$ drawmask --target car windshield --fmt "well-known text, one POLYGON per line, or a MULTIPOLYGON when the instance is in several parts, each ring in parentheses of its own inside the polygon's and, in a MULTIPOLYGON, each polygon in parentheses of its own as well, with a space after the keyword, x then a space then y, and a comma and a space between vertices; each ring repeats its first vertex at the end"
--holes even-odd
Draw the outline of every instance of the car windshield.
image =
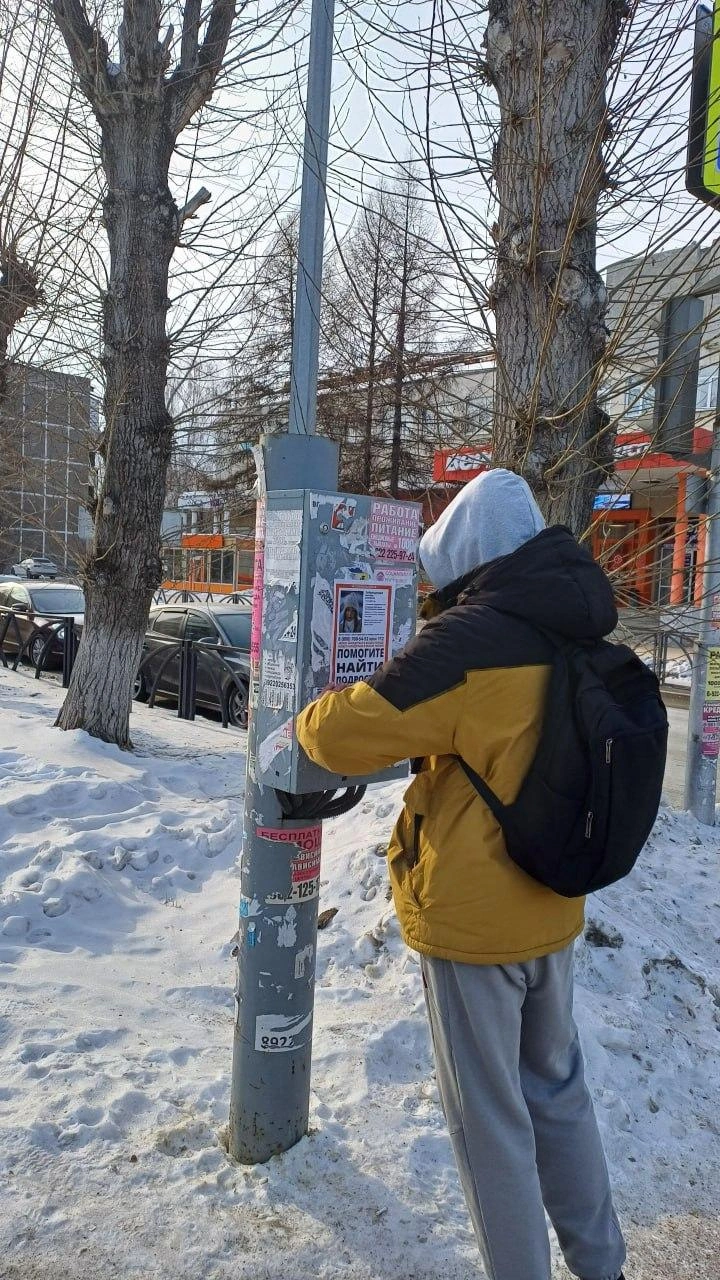
POLYGON ((249 611, 214 615, 227 636, 230 644, 245 649, 249 649, 251 624, 251 616, 249 611))
POLYGON ((85 605, 83 592, 79 588, 71 587, 63 589, 31 589, 30 593, 34 610, 41 613, 67 615, 84 613, 85 605))

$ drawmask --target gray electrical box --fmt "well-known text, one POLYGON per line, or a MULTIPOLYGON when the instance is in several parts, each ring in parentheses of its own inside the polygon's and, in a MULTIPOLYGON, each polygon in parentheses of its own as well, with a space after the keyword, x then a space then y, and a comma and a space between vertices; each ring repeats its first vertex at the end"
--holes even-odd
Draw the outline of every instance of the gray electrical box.
POLYGON ((254 619, 253 660, 260 677, 254 684, 252 713, 258 726, 257 782, 296 795, 360 783, 408 776, 406 762, 362 780, 331 774, 310 762, 294 736, 294 717, 330 684, 349 685, 370 675, 405 644, 415 632, 416 622, 420 509, 417 504, 367 496, 301 490, 268 492, 265 500, 264 555, 259 547, 255 573, 263 566, 262 614, 254 619))

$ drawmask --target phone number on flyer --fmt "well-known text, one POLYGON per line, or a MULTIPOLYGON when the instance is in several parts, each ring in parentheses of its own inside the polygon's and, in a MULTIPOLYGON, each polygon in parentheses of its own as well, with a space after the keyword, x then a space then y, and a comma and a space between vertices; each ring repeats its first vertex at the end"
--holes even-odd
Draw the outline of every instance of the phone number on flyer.
POLYGON ((377 554, 378 559, 386 562, 397 561, 414 564, 415 562, 415 554, 413 550, 398 548, 383 548, 377 554))

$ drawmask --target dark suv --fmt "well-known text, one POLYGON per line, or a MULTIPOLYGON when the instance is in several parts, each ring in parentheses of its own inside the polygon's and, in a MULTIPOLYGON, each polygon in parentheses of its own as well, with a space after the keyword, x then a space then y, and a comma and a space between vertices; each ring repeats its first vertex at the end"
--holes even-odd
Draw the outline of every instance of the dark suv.
POLYGON ((194 640, 198 648, 196 704, 218 711, 225 707, 230 723, 239 728, 247 728, 249 695, 251 610, 243 606, 188 603, 153 607, 151 611, 140 665, 133 694, 137 700, 146 702, 157 680, 156 693, 178 697, 180 681, 180 645, 183 640, 194 640))
POLYGON ((25 656, 36 666, 39 662, 47 641, 54 629, 55 634, 44 660, 44 665, 56 666, 62 663, 64 632, 60 620, 69 616, 73 618, 76 637, 81 635, 84 620, 85 602, 82 589, 71 583, 6 583, 0 583, 0 606, 12 609, 15 621, 11 621, 6 625, 7 614, 0 612, 0 637, 5 636, 1 646, 6 654, 15 654, 21 647, 25 656))

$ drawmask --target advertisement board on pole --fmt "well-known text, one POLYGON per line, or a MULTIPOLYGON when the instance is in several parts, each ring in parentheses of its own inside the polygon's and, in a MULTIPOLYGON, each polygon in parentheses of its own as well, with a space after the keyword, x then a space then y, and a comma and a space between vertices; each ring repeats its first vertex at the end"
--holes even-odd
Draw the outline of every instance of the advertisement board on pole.
POLYGON ((686 172, 686 188, 698 199, 720 209, 720 6, 715 0, 712 9, 703 3, 697 6, 695 20, 695 36, 691 92, 690 119, 686 172))
MULTIPOLYGON (((294 716, 329 686, 347 686, 369 677, 411 639, 416 627, 420 509, 417 503, 350 494, 322 492, 307 489, 268 492, 265 525, 260 690, 257 709, 259 739, 257 765, 259 782, 295 796, 352 784, 348 779, 329 774, 306 757, 293 737, 294 716)), ((407 775, 406 763, 372 776, 374 781, 407 775)))

